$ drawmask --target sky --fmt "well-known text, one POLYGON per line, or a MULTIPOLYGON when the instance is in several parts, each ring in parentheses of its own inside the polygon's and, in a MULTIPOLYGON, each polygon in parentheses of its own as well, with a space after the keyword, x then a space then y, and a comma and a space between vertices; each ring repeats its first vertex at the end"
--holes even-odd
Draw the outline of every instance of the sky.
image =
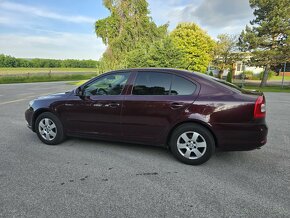
MULTIPOLYGON (((4 54, 22 58, 44 58, 67 59, 91 59, 98 60, 106 48, 101 39, 96 37, 94 30, 94 24, 96 20, 107 17, 109 14, 108 10, 102 5, 102 0, 0 0, 0 54, 4 54)), ((201 26, 213 38, 222 33, 239 34, 253 17, 252 10, 249 5, 248 0, 148 0, 151 16, 158 25, 169 23, 169 31, 172 31, 179 22, 194 22, 201 26)))

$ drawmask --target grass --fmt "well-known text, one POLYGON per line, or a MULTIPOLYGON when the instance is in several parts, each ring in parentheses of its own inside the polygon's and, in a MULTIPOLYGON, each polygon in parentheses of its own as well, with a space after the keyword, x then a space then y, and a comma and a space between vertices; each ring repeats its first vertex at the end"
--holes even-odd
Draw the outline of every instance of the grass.
MULTIPOLYGON (((282 81, 282 76, 275 76, 271 77, 272 78, 268 80, 277 81, 282 81)), ((286 81, 290 81, 290 76, 284 76, 284 80, 286 81)))
POLYGON ((284 86, 283 88, 280 86, 268 86, 264 87, 254 86, 250 86, 246 85, 244 88, 244 89, 251 90, 257 90, 263 92, 283 92, 290 93, 290 86, 284 86))
POLYGON ((79 81, 76 81, 68 82, 69 85, 72 85, 79 86, 85 83, 87 80, 83 80, 79 81))
POLYGON ((97 69, 95 68, 0 68, 0 76, 13 75, 22 75, 42 73, 43 74, 47 73, 47 74, 51 72, 52 73, 77 73, 75 72, 84 73, 93 73, 97 72, 97 69))
POLYGON ((86 80, 91 79, 91 78, 96 76, 98 74, 65 74, 57 75, 53 74, 55 75, 42 75, 18 76, 0 76, 0 84, 20 83, 25 83, 40 82, 44 82, 61 81, 86 80))

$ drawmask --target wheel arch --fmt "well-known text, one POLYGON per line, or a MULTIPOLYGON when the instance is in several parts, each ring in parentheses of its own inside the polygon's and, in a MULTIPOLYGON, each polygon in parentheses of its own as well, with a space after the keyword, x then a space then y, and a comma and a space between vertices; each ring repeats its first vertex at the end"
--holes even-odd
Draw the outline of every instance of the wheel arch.
POLYGON ((172 134, 175 129, 184 124, 192 123, 201 125, 202 126, 208 130, 212 135, 214 139, 215 143, 215 147, 219 147, 218 145, 218 141, 216 135, 213 131, 211 127, 206 123, 202 121, 198 120, 188 120, 186 121, 185 121, 178 123, 170 129, 170 130, 167 136, 166 142, 166 146, 170 145, 169 144, 170 139, 172 134))
POLYGON ((45 112, 49 112, 53 114, 54 114, 52 111, 47 108, 41 108, 37 110, 36 110, 33 115, 32 121, 32 125, 31 126, 33 131, 35 132, 35 124, 37 117, 41 114, 45 112))

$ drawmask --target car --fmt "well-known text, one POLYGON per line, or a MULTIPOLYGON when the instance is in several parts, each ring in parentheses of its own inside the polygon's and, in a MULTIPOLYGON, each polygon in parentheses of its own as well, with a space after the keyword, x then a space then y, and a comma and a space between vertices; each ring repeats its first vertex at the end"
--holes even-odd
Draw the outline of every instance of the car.
POLYGON ((168 147, 176 158, 185 164, 197 165, 206 162, 212 155, 216 149, 228 151, 240 151, 258 149, 266 143, 268 130, 266 122, 266 101, 263 93, 254 91, 247 91, 225 81, 200 73, 174 69, 143 68, 145 69, 125 69, 105 73, 90 80, 72 91, 40 97, 30 102, 25 114, 28 125, 38 136, 41 141, 49 145, 56 145, 62 142, 66 136, 73 137, 80 137, 168 147))

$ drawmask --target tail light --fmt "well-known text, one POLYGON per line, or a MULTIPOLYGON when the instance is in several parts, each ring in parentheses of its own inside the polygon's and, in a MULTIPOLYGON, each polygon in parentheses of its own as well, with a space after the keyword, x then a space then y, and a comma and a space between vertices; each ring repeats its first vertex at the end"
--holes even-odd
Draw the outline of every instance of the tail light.
POLYGON ((255 104, 254 113, 254 117, 255 119, 260 118, 264 118, 266 114, 266 104, 264 94, 263 96, 259 96, 256 101, 255 104))

